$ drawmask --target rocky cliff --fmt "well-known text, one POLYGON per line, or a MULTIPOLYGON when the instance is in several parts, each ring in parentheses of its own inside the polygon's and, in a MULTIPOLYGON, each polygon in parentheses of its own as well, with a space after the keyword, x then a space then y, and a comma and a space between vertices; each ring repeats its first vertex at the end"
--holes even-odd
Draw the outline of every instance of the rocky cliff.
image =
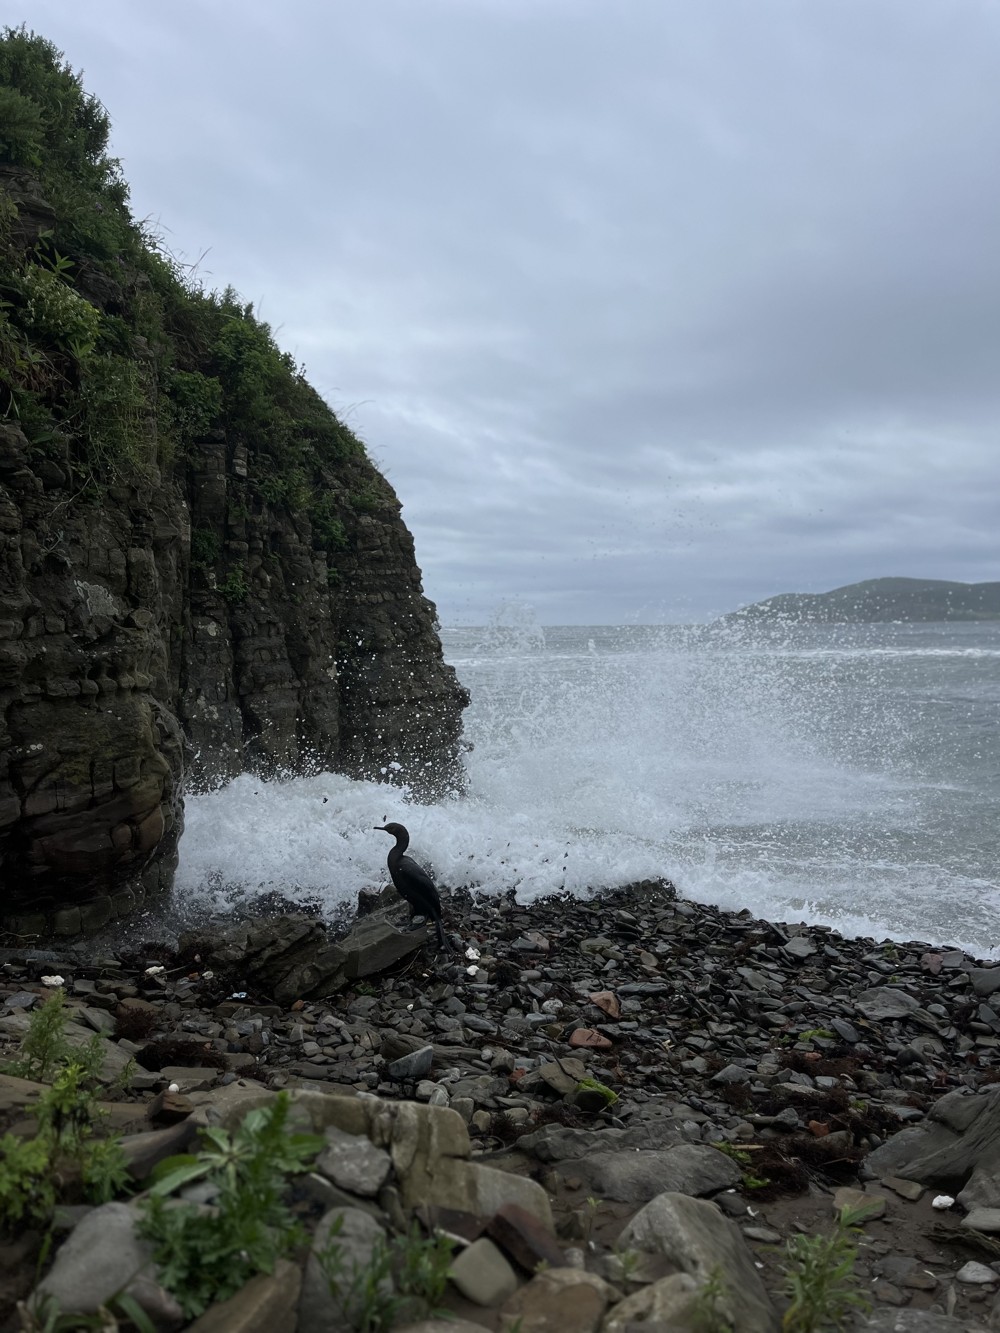
POLYGON ((177 856, 185 783, 227 778, 247 768, 266 774, 317 767, 407 782, 418 795, 436 795, 460 782, 461 711, 468 699, 442 657, 432 604, 423 596, 412 543, 393 491, 248 307, 232 293, 207 293, 195 287, 131 217, 118 165, 106 155, 107 118, 48 42, 8 29, 0 42, 0 919, 15 932, 71 934, 101 926, 168 888, 177 856))

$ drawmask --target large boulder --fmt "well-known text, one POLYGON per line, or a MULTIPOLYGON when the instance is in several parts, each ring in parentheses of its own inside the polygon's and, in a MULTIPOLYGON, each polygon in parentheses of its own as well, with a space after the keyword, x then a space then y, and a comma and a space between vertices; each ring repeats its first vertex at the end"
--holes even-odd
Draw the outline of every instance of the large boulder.
POLYGON ((634 1249, 663 1255, 682 1273, 686 1273, 701 1285, 716 1283, 719 1289, 718 1308, 723 1318, 742 1333, 777 1333, 780 1321, 756 1269, 754 1260, 738 1228, 712 1203, 675 1193, 664 1193, 650 1202, 634 1216, 618 1237, 618 1250, 634 1249))

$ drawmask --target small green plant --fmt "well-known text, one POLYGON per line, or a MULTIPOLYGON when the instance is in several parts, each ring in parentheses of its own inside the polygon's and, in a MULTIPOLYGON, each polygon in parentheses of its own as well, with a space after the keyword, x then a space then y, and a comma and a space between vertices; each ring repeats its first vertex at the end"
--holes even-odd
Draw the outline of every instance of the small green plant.
POLYGON ((395 1270, 397 1287, 401 1294, 417 1302, 423 1307, 419 1317, 429 1319, 437 1316, 440 1303, 444 1296, 450 1275, 453 1245, 446 1235, 437 1233, 426 1238, 422 1236, 417 1224, 413 1223, 407 1234, 395 1240, 394 1247, 398 1262, 395 1270))
POLYGON ((57 1299, 50 1293, 45 1293, 30 1309, 24 1301, 18 1305, 22 1333, 81 1333, 85 1330, 93 1330, 97 1333, 117 1333, 121 1321, 125 1321, 141 1333, 156 1333, 155 1326, 149 1316, 132 1296, 121 1292, 92 1314, 63 1313, 57 1299))
POLYGON ((416 1224, 404 1235, 387 1242, 383 1236, 376 1239, 368 1264, 348 1263, 340 1239, 344 1219, 338 1215, 331 1226, 326 1246, 315 1254, 331 1291, 355 1333, 381 1333, 392 1328, 404 1314, 407 1321, 440 1317, 443 1312, 439 1307, 450 1275, 452 1242, 442 1234, 423 1238, 416 1224))
POLYGON ((65 1035, 66 1016, 64 991, 60 988, 55 990, 30 1017, 28 1030, 21 1043, 19 1058, 4 1065, 3 1071, 13 1076, 44 1082, 70 1057, 71 1051, 65 1035))
POLYGON ((718 1265, 713 1267, 708 1277, 695 1298, 692 1323, 699 1333, 735 1333, 734 1326, 725 1315, 723 1306, 727 1293, 721 1269, 718 1265))
POLYGON ((214 1301, 228 1298, 256 1273, 272 1271, 276 1260, 296 1247, 303 1236, 283 1198, 288 1176, 305 1170, 325 1142, 319 1136, 285 1131, 290 1103, 287 1093, 279 1094, 272 1106, 251 1111, 232 1135, 217 1127, 202 1131, 206 1146, 199 1154, 174 1157, 158 1166, 140 1230, 152 1242, 163 1285, 174 1294, 188 1318, 195 1318, 214 1301), (170 1194, 199 1179, 214 1185, 218 1195, 211 1215, 187 1203, 172 1205, 167 1201, 170 1194))
POLYGON ((221 554, 221 542, 219 537, 215 532, 205 529, 193 529, 191 535, 191 562, 193 566, 202 569, 214 568, 218 562, 221 554))
POLYGON ((617 1263, 619 1274, 622 1282, 627 1284, 633 1280, 640 1263, 640 1254, 636 1250, 629 1248, 620 1249, 617 1245, 613 1247, 614 1257, 617 1263))
POLYGON ((218 588, 219 593, 227 600, 233 603, 240 603, 246 600, 250 592, 250 585, 245 573, 242 569, 237 569, 230 572, 227 578, 218 588))
POLYGON ((791 1301, 783 1317, 783 1329, 788 1333, 816 1333, 823 1329, 842 1329, 853 1313, 870 1309, 870 1303, 860 1290, 854 1272, 858 1251, 854 1237, 860 1232, 856 1224, 865 1214, 865 1208, 852 1210, 844 1208, 829 1234, 814 1236, 798 1235, 787 1241, 784 1267, 784 1292, 791 1301))
POLYGON ((714 1141, 711 1146, 731 1159, 742 1167, 749 1167, 752 1163, 752 1158, 750 1153, 744 1149, 739 1148, 727 1141, 714 1141))
POLYGON ((807 1029, 798 1035, 798 1041, 809 1041, 817 1038, 825 1040, 836 1040, 836 1034, 830 1030, 825 1028, 807 1029))
POLYGON ((600 1199, 590 1195, 585 1202, 581 1218, 584 1244, 589 1246, 591 1239, 594 1223, 601 1204, 600 1199))
POLYGON ((65 1181, 78 1175, 85 1197, 98 1204, 109 1201, 124 1188, 128 1178, 124 1157, 116 1141, 97 1137, 95 1131, 102 1117, 96 1105, 94 1086, 103 1057, 98 1036, 77 1052, 67 1045, 62 992, 57 990, 33 1016, 22 1044, 21 1059, 7 1066, 9 1072, 23 1071, 53 1080, 36 1102, 37 1134, 29 1139, 7 1133, 0 1140, 0 1229, 10 1230, 23 1224, 46 1226, 65 1181))

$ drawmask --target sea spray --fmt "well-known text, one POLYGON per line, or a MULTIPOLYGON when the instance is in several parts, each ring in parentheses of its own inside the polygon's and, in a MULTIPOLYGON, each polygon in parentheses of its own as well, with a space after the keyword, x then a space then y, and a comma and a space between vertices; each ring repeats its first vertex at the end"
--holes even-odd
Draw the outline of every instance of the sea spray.
POLYGON ((774 919, 825 922, 846 933, 957 944, 984 957, 996 952, 999 893, 989 810, 996 800, 996 740, 989 728, 1000 643, 987 627, 911 627, 787 627, 769 631, 705 627, 547 629, 508 618, 485 629, 444 631, 445 651, 474 697, 467 718, 469 795, 426 807, 409 801, 405 789, 326 774, 269 783, 246 775, 221 790, 189 799, 179 881, 179 902, 225 910, 234 892, 246 897, 267 890, 335 912, 351 908, 361 886, 385 882, 385 847, 371 826, 392 819, 408 825, 414 852, 445 885, 468 885, 489 894, 513 887, 524 902, 552 893, 589 894, 645 878, 670 877, 686 895, 774 919), (975 733, 975 746, 956 745, 955 734, 975 733))

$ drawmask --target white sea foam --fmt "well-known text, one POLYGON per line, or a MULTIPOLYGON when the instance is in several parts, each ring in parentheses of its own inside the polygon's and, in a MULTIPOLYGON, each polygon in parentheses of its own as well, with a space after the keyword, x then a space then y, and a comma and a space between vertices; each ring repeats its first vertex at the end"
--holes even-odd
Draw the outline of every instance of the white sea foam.
POLYGON ((475 699, 467 718, 469 795, 430 806, 410 802, 404 789, 327 774, 270 783, 246 775, 217 792, 189 798, 178 886, 179 902, 225 909, 232 896, 272 889, 291 899, 315 898, 330 913, 352 905, 361 886, 383 883, 389 838, 372 827, 394 819, 409 826, 416 856, 431 865, 441 883, 492 893, 515 887, 522 902, 559 892, 587 894, 645 878, 670 877, 687 896, 777 920, 808 920, 832 925, 844 933, 955 944, 983 957, 997 956, 1000 891, 984 856, 982 775, 937 754, 952 718, 928 717, 922 678, 915 683, 926 753, 914 749, 913 720, 900 698, 900 654, 783 652, 787 644, 744 643, 731 634, 630 632, 616 638, 593 630, 537 632, 448 632, 445 647, 475 699))

